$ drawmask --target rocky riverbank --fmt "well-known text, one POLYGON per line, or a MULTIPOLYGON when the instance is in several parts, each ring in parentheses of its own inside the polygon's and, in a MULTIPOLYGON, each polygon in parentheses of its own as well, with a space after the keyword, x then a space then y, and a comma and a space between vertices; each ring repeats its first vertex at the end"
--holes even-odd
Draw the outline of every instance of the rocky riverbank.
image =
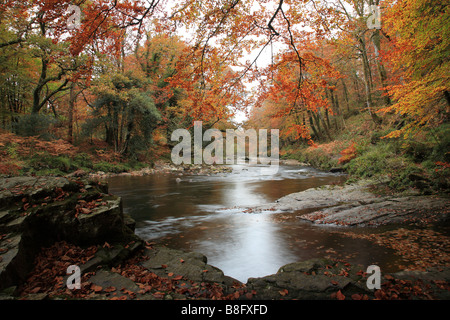
POLYGON ((84 172, 81 170, 75 172, 69 175, 69 177, 76 176, 82 176, 97 180, 104 179, 114 176, 145 176, 155 174, 173 174, 178 176, 191 175, 207 175, 232 172, 232 167, 224 165, 207 165, 187 164, 175 165, 169 162, 159 161, 151 167, 146 167, 141 169, 128 172, 116 173, 97 171, 99 172, 84 172))
POLYGON ((280 211, 299 212, 298 218, 316 224, 321 224, 347 226, 376 226, 397 223, 406 223, 425 224, 447 220, 450 212, 450 199, 446 197, 430 196, 415 194, 405 195, 379 195, 370 191, 373 182, 362 180, 351 184, 327 186, 319 187, 288 195, 277 200, 276 202, 245 209, 252 212, 273 211, 280 211), (301 214, 303 210, 308 210, 308 214, 301 214))
MULTIPOLYGON (((0 180, 0 299, 166 299, 357 299, 448 299, 450 271, 447 265, 437 266, 427 271, 404 271, 399 273, 382 275, 382 288, 378 290, 369 290, 366 285, 367 275, 363 266, 355 266, 342 261, 327 259, 315 259, 285 265, 275 274, 259 278, 250 278, 245 284, 227 276, 219 269, 207 263, 207 258, 199 253, 187 252, 155 245, 142 240, 134 234, 134 221, 122 212, 121 198, 108 194, 107 186, 101 182, 74 177, 69 178, 55 177, 18 177, 0 180), (71 265, 78 265, 81 271, 81 289, 67 289, 67 268, 71 265)), ((351 211, 351 207, 373 205, 388 201, 405 205, 406 201, 394 201, 371 195, 360 186, 352 186, 314 189, 285 197, 270 206, 262 206, 258 210, 298 210, 300 202, 302 208, 313 208, 327 206, 341 207, 342 221, 353 221, 358 215, 351 211)), ((397 221, 393 216, 371 213, 372 220, 360 219, 360 223, 375 222, 397 221)), ((331 214, 309 219, 314 222, 330 217, 331 214)), ((430 208, 438 209, 437 204, 428 204, 430 208)), ((441 199, 438 205, 449 205, 441 199)))

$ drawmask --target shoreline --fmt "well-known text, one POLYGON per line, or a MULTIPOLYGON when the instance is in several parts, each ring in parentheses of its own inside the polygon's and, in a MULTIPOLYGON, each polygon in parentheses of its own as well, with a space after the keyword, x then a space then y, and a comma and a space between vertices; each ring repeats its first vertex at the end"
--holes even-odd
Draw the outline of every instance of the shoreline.
POLYGON ((379 195, 369 191, 374 182, 367 180, 359 180, 359 181, 341 186, 331 185, 308 189, 300 192, 290 194, 279 199, 272 203, 246 208, 252 212, 276 211, 287 212, 293 212, 308 209, 309 213, 297 216, 298 219, 318 225, 359 226, 379 226, 389 224, 422 224, 434 223, 448 220, 450 211, 450 198, 433 195, 407 194, 403 195, 379 195))

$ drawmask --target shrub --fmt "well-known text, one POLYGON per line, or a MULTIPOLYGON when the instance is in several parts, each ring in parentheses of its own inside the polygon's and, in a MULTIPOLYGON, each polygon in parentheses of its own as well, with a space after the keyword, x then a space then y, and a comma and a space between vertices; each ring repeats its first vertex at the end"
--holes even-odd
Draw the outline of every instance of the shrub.
POLYGON ((93 167, 94 170, 99 171, 115 173, 128 172, 131 168, 126 164, 118 163, 100 162, 94 164, 93 167))
POLYGON ((38 136, 44 139, 51 139, 52 137, 49 131, 50 126, 55 124, 57 120, 52 117, 47 115, 39 114, 31 113, 33 114, 28 114, 21 116, 18 122, 14 128, 15 131, 18 135, 27 137, 32 136, 38 136))
POLYGON ((59 156, 55 157, 47 153, 40 153, 35 155, 28 161, 28 165, 35 171, 41 171, 47 169, 56 169, 62 172, 69 172, 73 168, 71 159, 65 156, 59 156))
POLYGON ((88 168, 92 169, 93 167, 93 165, 92 156, 86 153, 79 153, 73 157, 73 165, 78 168, 88 168))

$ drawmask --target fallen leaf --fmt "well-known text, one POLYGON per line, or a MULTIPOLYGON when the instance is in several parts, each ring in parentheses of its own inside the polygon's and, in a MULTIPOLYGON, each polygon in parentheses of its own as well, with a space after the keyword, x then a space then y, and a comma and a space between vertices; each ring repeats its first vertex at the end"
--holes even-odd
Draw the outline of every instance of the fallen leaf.
POLYGON ((344 296, 340 290, 336 293, 336 298, 339 300, 345 300, 345 294, 344 296))
POLYGON ((91 286, 92 291, 93 290, 97 293, 103 290, 104 289, 100 286, 98 286, 94 284, 91 286))
POLYGON ((354 300, 362 300, 362 296, 359 294, 354 294, 350 297, 354 300))
POLYGON ((41 288, 42 287, 36 287, 29 292, 33 294, 39 292, 41 288))
POLYGON ((86 208, 81 208, 82 213, 85 214, 90 214, 92 211, 90 209, 86 208))
POLYGON ((288 290, 286 289, 279 291, 280 295, 282 296, 286 296, 288 294, 288 290))

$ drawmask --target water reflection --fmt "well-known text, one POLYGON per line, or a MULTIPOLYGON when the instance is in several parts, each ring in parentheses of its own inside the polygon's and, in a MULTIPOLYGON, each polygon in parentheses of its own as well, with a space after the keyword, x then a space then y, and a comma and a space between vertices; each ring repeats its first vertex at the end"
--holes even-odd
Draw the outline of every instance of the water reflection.
POLYGON ((209 263, 223 270, 225 274, 244 282, 250 277, 257 277, 275 273, 279 267, 287 263, 314 257, 322 257, 327 254, 347 258, 351 261, 368 265, 378 262, 386 265, 396 259, 391 253, 363 241, 357 242, 295 219, 297 212, 286 213, 268 212, 255 214, 243 212, 238 206, 251 206, 273 201, 287 194, 326 184, 343 181, 345 177, 318 172, 311 168, 303 167, 281 166, 278 172, 273 176, 261 175, 258 167, 240 166, 233 173, 208 176, 183 176, 180 183, 175 182, 176 176, 168 175, 159 175, 140 177, 119 176, 109 179, 110 192, 122 196, 124 204, 124 211, 130 214, 137 222, 136 233, 143 238, 166 244, 171 247, 200 252, 206 255, 209 263))
POLYGON ((227 270, 226 274, 239 280, 244 282, 250 277, 257 277, 275 273, 281 265, 296 260, 295 256, 288 249, 283 246, 282 229, 267 216, 263 215, 257 215, 246 214, 242 215, 231 215, 226 219, 226 231, 208 241, 200 241, 198 247, 201 252, 210 252, 209 262, 213 265, 217 266, 223 270, 227 270), (220 240, 220 247, 216 244, 220 240))

